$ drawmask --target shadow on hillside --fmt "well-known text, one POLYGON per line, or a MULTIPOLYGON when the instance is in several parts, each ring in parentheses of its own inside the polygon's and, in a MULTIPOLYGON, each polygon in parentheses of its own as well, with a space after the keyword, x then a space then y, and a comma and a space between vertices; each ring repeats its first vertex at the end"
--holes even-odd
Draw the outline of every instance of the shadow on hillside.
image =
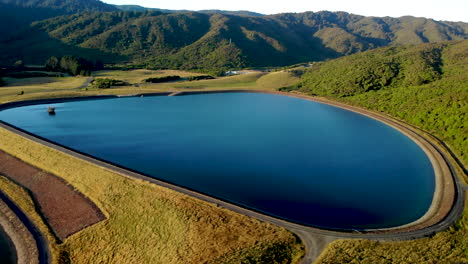
POLYGON ((90 60, 101 61, 105 63, 113 63, 124 62, 128 60, 128 57, 113 53, 105 52, 97 49, 85 48, 68 44, 53 38, 45 32, 33 28, 29 28, 24 30, 8 40, 0 42, 0 64, 6 65, 10 65, 18 60, 22 60, 27 64, 44 64, 47 59, 51 56, 61 57, 59 56, 72 55, 82 57, 90 60))
POLYGON ((315 29, 302 25, 296 25, 292 27, 282 24, 278 21, 272 19, 260 22, 256 18, 246 17, 230 17, 228 23, 230 31, 224 33, 226 39, 230 39, 243 51, 248 58, 255 58, 255 62, 256 66, 279 66, 290 65, 302 62, 313 61, 318 61, 343 56, 338 52, 325 46, 319 38, 313 36, 315 29))

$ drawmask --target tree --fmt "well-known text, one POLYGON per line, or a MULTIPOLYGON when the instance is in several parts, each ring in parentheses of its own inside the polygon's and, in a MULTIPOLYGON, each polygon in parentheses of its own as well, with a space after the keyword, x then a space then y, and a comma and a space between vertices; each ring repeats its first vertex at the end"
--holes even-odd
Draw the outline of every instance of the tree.
MULTIPOLYGON (((71 56, 65 56, 60 59, 58 66, 60 71, 66 72, 73 76, 80 75, 88 76, 90 75, 92 70, 94 70, 94 63, 91 61, 82 58, 71 56)), ((53 60, 50 62, 53 63, 53 60)))
POLYGON ((53 56, 49 58, 48 58, 46 62, 45 67, 48 71, 60 71, 60 61, 57 57, 53 56))

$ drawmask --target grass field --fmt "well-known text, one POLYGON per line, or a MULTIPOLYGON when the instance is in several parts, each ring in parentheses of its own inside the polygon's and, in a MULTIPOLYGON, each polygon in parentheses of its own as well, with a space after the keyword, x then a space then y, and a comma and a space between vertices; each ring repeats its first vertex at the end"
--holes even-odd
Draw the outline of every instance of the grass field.
POLYGON ((287 87, 293 85, 297 83, 301 80, 300 76, 295 75, 290 72, 284 71, 280 71, 282 72, 275 72, 268 74, 265 75, 259 78, 256 82, 256 84, 257 88, 272 89, 278 89, 283 87, 287 87))
POLYGON ((223 77, 211 80, 187 81, 183 81, 151 84, 141 82, 147 78, 175 75, 184 77, 201 75, 193 72, 169 70, 154 71, 150 70, 132 70, 130 71, 99 71, 92 75, 96 78, 108 78, 122 80, 130 84, 128 86, 116 87, 109 89, 86 89, 76 90, 76 88, 82 85, 87 80, 83 77, 41 78, 14 79, 8 78, 7 86, 0 87, 0 103, 23 100, 62 97, 85 96, 109 94, 115 95, 175 91, 225 90, 236 89, 247 89, 268 90, 272 91, 285 86, 289 86, 299 82, 300 79, 291 72, 281 72, 265 73, 257 72, 233 76, 223 77), (24 94, 18 95, 23 90, 24 94))
POLYGON ((381 263, 404 264, 414 263, 423 264, 431 264, 435 263, 448 264, 455 264, 468 263, 468 210, 466 206, 468 199, 465 202, 465 208, 462 218, 448 230, 437 234, 432 237, 410 241, 398 242, 382 242, 365 240, 361 239, 357 240, 339 240, 331 243, 321 255, 315 263, 319 264, 352 263, 374 264, 381 263))
POLYGON ((47 91, 59 90, 70 89, 75 89, 79 87, 85 83, 87 79, 84 77, 40 77, 36 78, 25 78, 21 79, 11 78, 3 78, 7 86, 0 87, 0 96, 7 96, 16 95, 22 91, 26 94, 34 92, 47 91))
POLYGON ((121 80, 128 83, 133 84, 143 83, 145 79, 166 76, 171 76, 175 75, 179 76, 183 78, 185 77, 194 76, 204 75, 206 74, 190 72, 178 70, 150 70, 138 69, 140 70, 118 71, 120 70, 104 71, 100 71, 93 73, 93 76, 97 78, 108 78, 121 80))

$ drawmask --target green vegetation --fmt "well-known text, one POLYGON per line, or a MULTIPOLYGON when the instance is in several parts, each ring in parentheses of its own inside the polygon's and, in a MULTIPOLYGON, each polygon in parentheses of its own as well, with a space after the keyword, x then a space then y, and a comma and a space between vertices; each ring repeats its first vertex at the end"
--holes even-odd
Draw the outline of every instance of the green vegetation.
POLYGON ((296 88, 304 93, 334 98, 346 103, 364 107, 372 110, 386 113, 432 133, 449 145, 466 167, 468 163, 468 128, 467 124, 468 102, 468 40, 436 44, 428 44, 413 46, 399 46, 379 49, 315 65, 303 77, 303 82, 296 88))
MULTIPOLYGON (((157 11, 165 13, 183 13, 194 12, 196 11, 184 10, 173 10, 154 8, 149 8, 137 5, 115 5, 116 8, 123 11, 157 11)), ((247 11, 236 11, 216 10, 200 10, 195 12, 213 14, 219 13, 220 14, 236 15, 241 16, 263 16, 263 14, 247 11)))
POLYGON ((263 76, 256 81, 256 83, 258 88, 266 88, 268 87, 278 89, 292 86, 296 84, 302 79, 300 77, 302 73, 303 72, 296 70, 292 71, 283 71, 270 73, 263 76))
POLYGON ((299 246, 300 241, 297 239, 295 242, 293 237, 292 240, 284 243, 274 243, 255 246, 255 247, 239 251, 234 254, 228 254, 207 263, 212 264, 222 263, 227 264, 233 264, 242 263, 249 264, 262 263, 275 264, 298 263, 302 255, 301 253, 303 249, 299 246), (291 247, 290 244, 295 244, 297 247, 291 247))
POLYGON ((107 78, 104 78, 100 79, 95 79, 91 84, 91 85, 93 88, 102 89, 110 88, 113 86, 122 86, 126 85, 126 83, 120 80, 111 79, 107 78))
POLYGON ((194 75, 200 75, 200 73, 196 73, 192 72, 175 70, 152 70, 139 69, 135 70, 107 70, 103 71, 93 72, 93 76, 100 78, 101 77, 119 79, 131 84, 137 84, 144 83, 144 80, 150 78, 156 78, 166 76, 172 76, 176 75, 182 78, 187 78, 194 75))
POLYGON ((176 75, 172 75, 174 76, 168 76, 156 77, 145 79, 144 81, 148 83, 161 83, 165 82, 176 81, 181 79, 181 77, 176 75))
POLYGON ((374 264, 375 263, 392 263, 396 264, 411 263, 427 264, 434 263, 445 263, 449 264, 468 263, 468 208, 465 206, 463 217, 454 225, 448 230, 437 234, 432 237, 410 241, 398 242, 381 242, 365 240, 341 240, 332 242, 322 254, 316 262, 318 264, 350 263, 374 264))
POLYGON ((48 77, 63 77, 63 75, 59 73, 41 72, 35 72, 37 71, 32 72, 28 71, 23 71, 25 72, 15 72, 8 74, 8 77, 19 79, 26 78, 48 77))
MULTIPOLYGON (((250 263, 243 260, 266 260, 270 263, 285 263, 289 260, 297 261, 304 253, 302 246, 294 235, 286 230, 222 208, 217 206, 141 180, 131 179, 21 137, 6 130, 0 128, 0 148, 29 163, 60 176, 98 205, 108 219, 92 226, 66 239, 63 244, 57 245, 54 240, 49 238, 52 245, 54 263, 59 263, 58 259, 69 259, 73 263, 203 263, 211 262, 218 263, 218 259, 229 260, 230 263, 250 263)), ((16 201, 31 200, 29 195, 19 188, 8 192, 16 201)), ((31 201, 25 207, 21 201, 22 208, 36 220, 37 214, 31 201)), ((0 177, 0 185, 1 189, 13 185, 0 177)), ((48 233, 47 228, 41 224, 40 229, 48 233)), ((38 223, 44 223, 39 218, 38 223)))
MULTIPOLYGON (((468 109, 468 40, 435 44, 427 44, 412 46, 399 46, 379 49, 338 59, 324 63, 315 64, 309 71, 304 74, 302 82, 293 89, 307 94, 323 96, 346 103, 385 113, 430 132, 448 144, 466 167, 468 160, 468 131, 466 116, 468 109)), ((410 241, 394 242, 380 242, 365 240, 343 240, 332 242, 317 260, 317 264, 349 263, 468 263, 468 208, 465 204, 463 217, 448 230, 437 234, 432 237, 410 241)), ((466 174, 459 170, 460 177, 466 174)))
POLYGON ((35 0, 0 0, 0 40, 7 39, 23 28, 28 26, 32 22, 62 15, 75 13, 95 11, 107 12, 110 11, 117 11, 118 9, 112 6, 96 0, 43 0, 39 1, 35 0))
POLYGON ((91 75, 91 71, 99 70, 103 70, 103 66, 102 62, 90 61, 83 58, 71 56, 66 56, 59 58, 53 56, 48 58, 45 64, 45 68, 50 71, 57 72, 65 72, 71 75, 76 76, 76 75, 89 76, 91 75))
POLYGON ((107 63, 129 62, 136 65, 153 69, 202 69, 208 71, 235 69, 246 67, 281 66, 310 61, 320 61, 379 47, 398 44, 417 44, 427 42, 436 42, 468 38, 468 24, 434 21, 429 19, 408 17, 398 18, 387 18, 366 17, 340 12, 311 12, 295 14, 282 14, 267 16, 239 16, 216 13, 165 13, 154 11, 142 12, 102 12, 68 15, 37 22, 11 40, 0 43, 0 63, 11 64, 20 58, 25 60, 26 64, 43 62, 48 56, 62 56, 67 54, 88 58, 100 59, 107 63))
MULTIPOLYGON (((185 82, 174 84, 174 88, 187 89, 247 89, 256 89, 256 82, 259 78, 265 74, 261 72, 253 72, 253 73, 224 77, 212 80, 203 80, 197 81, 185 82)), ((273 87, 267 87, 271 89, 273 87)))
MULTIPOLYGON (((285 263, 297 261, 303 252, 295 237, 281 233, 263 225, 260 229, 257 225, 234 214, 188 197, 136 181, 128 180, 65 155, 33 144, 0 131, 0 148, 13 153, 41 168, 51 170, 68 181, 79 190, 89 196, 110 215, 108 222, 98 224, 68 239, 62 246, 58 245, 54 256, 68 256, 76 263, 84 263, 91 260, 122 262, 124 258, 134 262, 197 263, 203 262, 214 263, 285 263), (144 241, 155 241, 142 257, 137 252, 137 245, 149 245, 144 241), (122 209, 119 204, 135 204, 132 210, 122 209), (122 243, 115 244, 114 237, 122 238, 122 243), (134 232, 143 233, 142 237, 131 236, 134 232), (214 242, 207 246, 205 240, 214 242)), ((468 40, 443 43, 388 47, 321 63, 316 63, 300 77, 304 68, 268 73, 258 72, 209 80, 187 81, 171 83, 143 83, 145 79, 174 75, 187 79, 195 74, 189 72, 162 70, 100 71, 93 75, 99 78, 120 79, 130 84, 139 84, 139 87, 123 87, 107 90, 73 91, 56 91, 31 94, 26 93, 20 98, 9 94, 1 95, 2 89, 11 89, 10 93, 26 87, 32 90, 33 84, 26 85, 27 79, 5 78, 8 84, 0 90, 0 102, 38 98, 76 96, 100 94, 126 94, 164 91, 246 89, 283 90, 323 96, 331 99, 385 113, 428 131, 446 142, 466 166, 468 154, 466 116, 468 112, 468 40)), ((448 230, 429 238, 399 242, 379 242, 363 240, 342 240, 332 243, 319 258, 318 263, 468 263, 468 207, 465 207, 464 216, 448 230)))
POLYGON ((205 80, 207 80, 215 79, 214 77, 207 75, 199 75, 197 76, 191 76, 186 79, 189 81, 205 80))
MULTIPOLYGON (((0 102, 15 100, 21 99, 16 96, 20 94, 25 94, 25 96, 33 95, 37 93, 44 92, 49 92, 64 90, 71 90, 76 89, 84 85, 88 78, 80 77, 46 77, 24 78, 20 79, 5 77, 4 80, 5 84, 0 90, 0 102)), ((26 100, 27 97, 22 96, 21 100, 26 100)))
POLYGON ((43 8, 58 9, 65 13, 76 13, 88 11, 100 11, 104 12, 109 11, 116 11, 117 9, 111 5, 106 4, 98 0, 43 0, 39 1, 35 0, 0 0, 0 4, 14 4, 20 7, 35 8, 39 9, 43 8))

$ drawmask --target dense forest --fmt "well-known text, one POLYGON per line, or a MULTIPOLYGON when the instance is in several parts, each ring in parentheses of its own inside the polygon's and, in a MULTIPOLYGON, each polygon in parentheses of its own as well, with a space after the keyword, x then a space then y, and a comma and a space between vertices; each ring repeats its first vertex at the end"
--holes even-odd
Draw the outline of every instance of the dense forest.
POLYGON ((191 69, 281 66, 310 61, 321 61, 384 46, 399 44, 414 44, 452 40, 468 39, 468 24, 436 21, 430 19, 409 17, 393 18, 364 17, 343 12, 310 12, 294 14, 282 14, 266 16, 239 16, 216 13, 164 13, 155 11, 133 12, 100 12, 75 14, 57 17, 34 23, 27 29, 0 43, 0 64, 8 64, 20 59, 27 63, 39 63, 50 56, 74 55, 101 60, 107 63, 130 62, 143 67, 191 69))
POLYGON ((293 88, 305 93, 338 99, 346 103, 360 106, 389 114, 432 133, 447 143, 467 167, 468 163, 468 59, 468 40, 451 42, 416 45, 387 47, 345 57, 327 62, 315 64, 303 77, 301 84, 293 88))
POLYGON ((0 0, 0 40, 5 40, 15 35, 20 30, 29 26, 32 22, 62 15, 84 12, 101 12, 118 11, 116 7, 109 5, 97 0, 0 0))
POLYGON ((90 61, 83 58, 76 57, 72 56, 66 56, 59 58, 53 56, 48 58, 45 64, 46 70, 54 72, 62 72, 67 73, 73 76, 79 75, 86 76, 90 76, 92 71, 102 70, 104 67, 102 63, 98 61, 90 61))
MULTIPOLYGON (((193 12, 196 11, 185 10, 173 10, 165 9, 153 8, 149 8, 137 5, 115 5, 116 8, 123 11, 159 11, 165 13, 186 13, 193 12)), ((265 15, 259 13, 248 11, 241 10, 239 11, 231 11, 223 10, 212 9, 208 10, 200 10, 195 12, 199 12, 197 13, 217 14, 215 13, 231 15, 246 16, 263 16, 265 15)))

